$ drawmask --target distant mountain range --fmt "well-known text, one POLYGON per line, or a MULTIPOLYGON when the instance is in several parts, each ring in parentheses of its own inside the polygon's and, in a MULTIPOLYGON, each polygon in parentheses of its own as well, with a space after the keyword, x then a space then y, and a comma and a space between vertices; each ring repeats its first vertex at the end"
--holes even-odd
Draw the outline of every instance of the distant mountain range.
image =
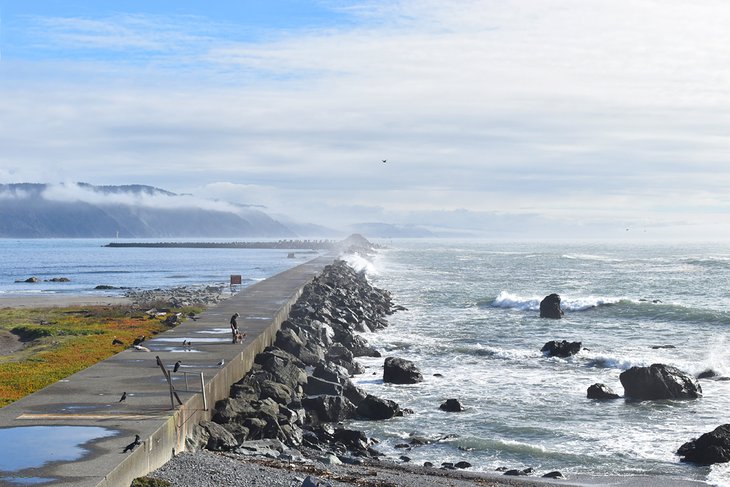
POLYGON ((269 216, 259 209, 217 201, 199 199, 189 195, 181 195, 146 185, 98 186, 82 183, 52 185, 23 183, 19 184, 0 184, 0 238, 118 238, 241 237, 289 238, 328 230, 323 228, 298 224, 294 229, 269 216))

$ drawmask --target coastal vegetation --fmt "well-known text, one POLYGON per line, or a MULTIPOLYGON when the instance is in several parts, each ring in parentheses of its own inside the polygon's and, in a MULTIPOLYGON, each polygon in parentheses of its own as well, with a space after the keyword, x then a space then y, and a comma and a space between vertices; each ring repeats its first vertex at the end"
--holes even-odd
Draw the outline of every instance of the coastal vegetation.
MULTIPOLYGON (((32 309, 20 308, 0 308, 0 330, 7 338, 11 336, 15 346, 5 343, 5 350, 0 355, 0 408, 10 403, 107 358, 131 346, 136 338, 143 335, 149 337, 171 328, 165 321, 165 316, 155 316, 127 306, 89 306, 84 307, 32 309)), ((183 316, 203 311, 199 306, 179 309, 171 309, 169 314, 179 313, 183 316)))

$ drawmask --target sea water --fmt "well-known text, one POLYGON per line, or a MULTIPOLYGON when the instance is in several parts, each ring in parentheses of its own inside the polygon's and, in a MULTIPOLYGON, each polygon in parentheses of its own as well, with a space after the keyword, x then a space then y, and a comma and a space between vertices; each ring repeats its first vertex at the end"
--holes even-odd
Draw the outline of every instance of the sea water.
MULTIPOLYGON (((47 294, 85 294, 122 295, 127 288, 149 289, 180 286, 229 285, 231 275, 241 275, 243 287, 265 279, 314 257, 311 253, 296 251, 293 258, 289 258, 290 249, 248 249, 224 248, 210 249, 188 248, 115 248, 105 247, 111 240, 96 239, 0 239, 0 296, 47 294), (31 283, 21 282, 36 276, 41 282, 31 283), (67 278, 70 282, 51 282, 52 278, 67 278), (110 286, 116 289, 96 290, 96 286, 110 286)), ((205 240, 219 242, 224 240, 205 240)))
POLYGON ((618 375, 629 367, 665 363, 695 375, 708 369, 726 377, 730 376, 730 246, 709 244, 569 243, 516 243, 389 240, 370 263, 357 259, 352 264, 367 271, 373 285, 389 290, 397 303, 409 309, 391 316, 389 328, 365 337, 386 356, 395 356, 414 361, 423 372, 424 382, 412 385, 383 384, 382 358, 360 359, 368 370, 355 381, 369 393, 395 401, 414 413, 382 422, 355 422, 354 426, 383 441, 378 448, 394 459, 406 454, 414 464, 469 461, 475 470, 492 471, 501 467, 523 469, 531 466, 539 475, 557 469, 568 477, 653 476, 670 480, 691 480, 730 486, 729 464, 704 467, 682 463, 675 452, 685 442, 730 421, 730 380, 701 380, 704 396, 699 400, 633 401, 599 401, 586 399, 587 388, 594 383, 604 383, 623 395, 618 375), (585 349, 571 358, 547 358, 539 350, 549 340, 581 341, 585 349), (565 315, 561 320, 539 318, 539 301, 551 292, 560 294, 565 315), (457 413, 442 412, 438 406, 448 398, 458 398, 467 410, 457 413), (396 446, 408 443, 413 436, 426 437, 434 443, 405 450, 396 446))
MULTIPOLYGON (((633 365, 668 364, 694 374, 710 369, 723 376, 730 376, 730 246, 706 244, 526 243, 426 240, 388 240, 372 260, 350 259, 351 265, 366 271, 372 283, 391 292, 396 302, 408 308, 389 317, 389 328, 365 337, 385 355, 414 360, 424 374, 424 382, 413 385, 391 385, 382 383, 382 359, 359 359, 368 369, 355 380, 365 390, 414 410, 412 414, 386 421, 357 422, 353 425, 382 441, 378 448, 393 458, 408 455, 413 463, 469 461, 475 470, 492 471, 499 467, 532 468, 539 474, 558 469, 570 478, 650 475, 658 478, 699 481, 730 486, 729 464, 703 467, 681 463, 675 452, 681 444, 730 421, 730 381, 701 380, 704 396, 699 400, 635 402, 620 400, 603 402, 586 399, 586 389, 599 381, 622 393, 618 374, 633 365), (544 357, 539 349, 549 340, 581 341, 585 350, 567 359, 544 357), (539 301, 549 293, 561 294, 565 316, 561 320, 539 319, 539 301), (467 409, 459 413, 445 413, 437 407, 447 398, 458 398, 467 409), (408 443, 415 434, 434 442, 405 451, 395 445, 408 443)), ((123 289, 95 291, 97 285, 146 289, 187 285, 228 284, 229 274, 242 274, 244 286, 266 278, 316 256, 297 253, 292 260, 286 250, 144 248, 107 248, 105 239, 0 240, 0 294, 123 293, 123 289), (33 275, 44 280, 67 276, 71 282, 15 283, 33 275)))

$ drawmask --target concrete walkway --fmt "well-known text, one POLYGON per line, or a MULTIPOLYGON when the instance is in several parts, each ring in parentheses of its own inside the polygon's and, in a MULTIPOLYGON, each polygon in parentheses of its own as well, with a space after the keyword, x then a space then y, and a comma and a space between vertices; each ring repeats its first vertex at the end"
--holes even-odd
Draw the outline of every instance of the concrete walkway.
POLYGON ((156 469, 185 448, 185 441, 197 423, 209 418, 216 401, 228 396, 230 385, 240 379, 251 367, 255 355, 271 344, 281 323, 288 315, 290 307, 298 298, 304 285, 335 259, 330 255, 315 259, 244 289, 236 295, 203 313, 196 321, 190 320, 143 343, 151 352, 129 349, 5 407, 0 410, 0 485, 108 486, 128 487, 133 479, 156 469), (235 312, 240 312, 239 328, 248 334, 243 344, 232 344, 228 318, 235 312), (183 404, 172 409, 171 393, 164 375, 156 360, 157 355, 169 371, 176 391, 183 404), (123 453, 124 447, 134 440, 135 434, 140 436, 140 445, 131 452, 123 453), (179 359, 182 364, 177 373, 172 373, 172 367, 179 359), (127 393, 125 402, 119 402, 123 392, 127 393), (192 342, 192 346, 183 346, 184 341, 192 342), (201 393, 201 375, 205 393, 201 393))

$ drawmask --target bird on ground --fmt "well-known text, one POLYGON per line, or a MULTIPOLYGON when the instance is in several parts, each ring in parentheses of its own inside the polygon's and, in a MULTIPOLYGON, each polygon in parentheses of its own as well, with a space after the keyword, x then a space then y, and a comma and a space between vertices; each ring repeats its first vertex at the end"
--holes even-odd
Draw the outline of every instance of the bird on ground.
POLYGON ((173 372, 177 372, 179 369, 181 365, 181 361, 179 359, 174 365, 173 372))
POLYGON ((140 436, 136 433, 134 441, 129 444, 124 448, 123 453, 130 452, 128 451, 133 451, 136 447, 140 445, 140 436))
POLYGON ((194 313, 189 313, 188 316, 190 318, 194 321, 197 321, 198 318, 196 317, 194 313))
POLYGON ((122 395, 119 401, 117 402, 121 402, 120 403, 125 401, 127 397, 127 394, 125 390, 122 395))
POLYGON ((187 346, 187 340, 185 339, 182 344, 183 347, 187 346))
POLYGON ((140 345, 134 345, 134 349, 138 351, 148 352, 152 351, 150 349, 144 346, 140 345))
POLYGON ((142 335, 138 337, 133 341, 133 345, 138 345, 143 342, 146 338, 146 336, 144 335, 142 335))
POLYGON ((224 364, 224 359, 221 359, 218 363, 217 365, 220 367, 222 367, 224 364))
POLYGON ((123 342, 120 340, 115 336, 114 336, 112 341, 112 345, 123 345, 123 342))

